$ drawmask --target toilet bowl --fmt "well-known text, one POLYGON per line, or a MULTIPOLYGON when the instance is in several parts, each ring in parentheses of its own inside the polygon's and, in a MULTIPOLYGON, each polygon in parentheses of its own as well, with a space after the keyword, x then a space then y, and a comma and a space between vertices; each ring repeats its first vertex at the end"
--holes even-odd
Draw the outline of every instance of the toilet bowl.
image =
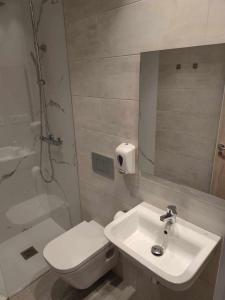
POLYGON ((88 222, 84 221, 50 242, 46 245, 43 251, 43 255, 46 261, 59 275, 61 277, 74 287, 78 289, 85 289, 90 286, 106 273, 116 266, 118 258, 118 250, 108 241, 104 235, 104 228, 95 221, 88 222))

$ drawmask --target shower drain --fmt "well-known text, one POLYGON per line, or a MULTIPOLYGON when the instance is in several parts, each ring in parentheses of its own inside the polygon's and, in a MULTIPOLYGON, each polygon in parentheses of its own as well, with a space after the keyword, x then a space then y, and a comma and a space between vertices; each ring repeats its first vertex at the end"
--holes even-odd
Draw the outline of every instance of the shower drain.
POLYGON ((153 255, 158 257, 163 255, 164 254, 164 250, 161 246, 157 245, 155 245, 151 248, 151 252, 153 255))
POLYGON ((38 253, 38 252, 33 246, 28 248, 27 249, 20 253, 22 257, 26 260, 30 259, 32 257, 38 253))

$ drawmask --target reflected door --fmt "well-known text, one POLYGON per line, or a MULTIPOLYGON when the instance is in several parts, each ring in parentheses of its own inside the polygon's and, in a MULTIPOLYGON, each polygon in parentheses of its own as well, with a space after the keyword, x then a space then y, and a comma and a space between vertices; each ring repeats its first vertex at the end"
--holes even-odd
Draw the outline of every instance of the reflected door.
POLYGON ((220 119, 218 135, 216 152, 215 153, 215 157, 213 171, 212 177, 211 192, 216 196, 225 199, 225 93, 223 97, 223 102, 220 119))

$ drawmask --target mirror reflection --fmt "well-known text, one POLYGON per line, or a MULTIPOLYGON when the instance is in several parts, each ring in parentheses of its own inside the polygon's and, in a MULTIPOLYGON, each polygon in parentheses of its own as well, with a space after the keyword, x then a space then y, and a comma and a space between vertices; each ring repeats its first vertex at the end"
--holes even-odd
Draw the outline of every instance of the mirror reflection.
POLYGON ((141 58, 140 95, 139 160, 141 171, 144 176, 154 175, 163 179, 187 186, 225 198, 225 112, 223 108, 224 85, 225 79, 225 44, 176 49, 153 52, 142 53, 141 58))

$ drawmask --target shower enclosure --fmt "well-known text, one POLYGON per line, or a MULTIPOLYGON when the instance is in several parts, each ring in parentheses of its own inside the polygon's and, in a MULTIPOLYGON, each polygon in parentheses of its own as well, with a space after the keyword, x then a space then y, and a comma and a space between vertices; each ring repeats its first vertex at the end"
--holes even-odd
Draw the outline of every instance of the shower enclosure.
POLYGON ((28 285, 34 280, 47 271, 48 267, 42 256, 42 251, 46 243, 72 226, 80 222, 80 209, 78 183, 72 105, 71 100, 69 74, 67 60, 65 31, 64 26, 63 9, 61 0, 5 0, 0 2, 0 200, 0 291, 0 300, 11 296, 28 285))

